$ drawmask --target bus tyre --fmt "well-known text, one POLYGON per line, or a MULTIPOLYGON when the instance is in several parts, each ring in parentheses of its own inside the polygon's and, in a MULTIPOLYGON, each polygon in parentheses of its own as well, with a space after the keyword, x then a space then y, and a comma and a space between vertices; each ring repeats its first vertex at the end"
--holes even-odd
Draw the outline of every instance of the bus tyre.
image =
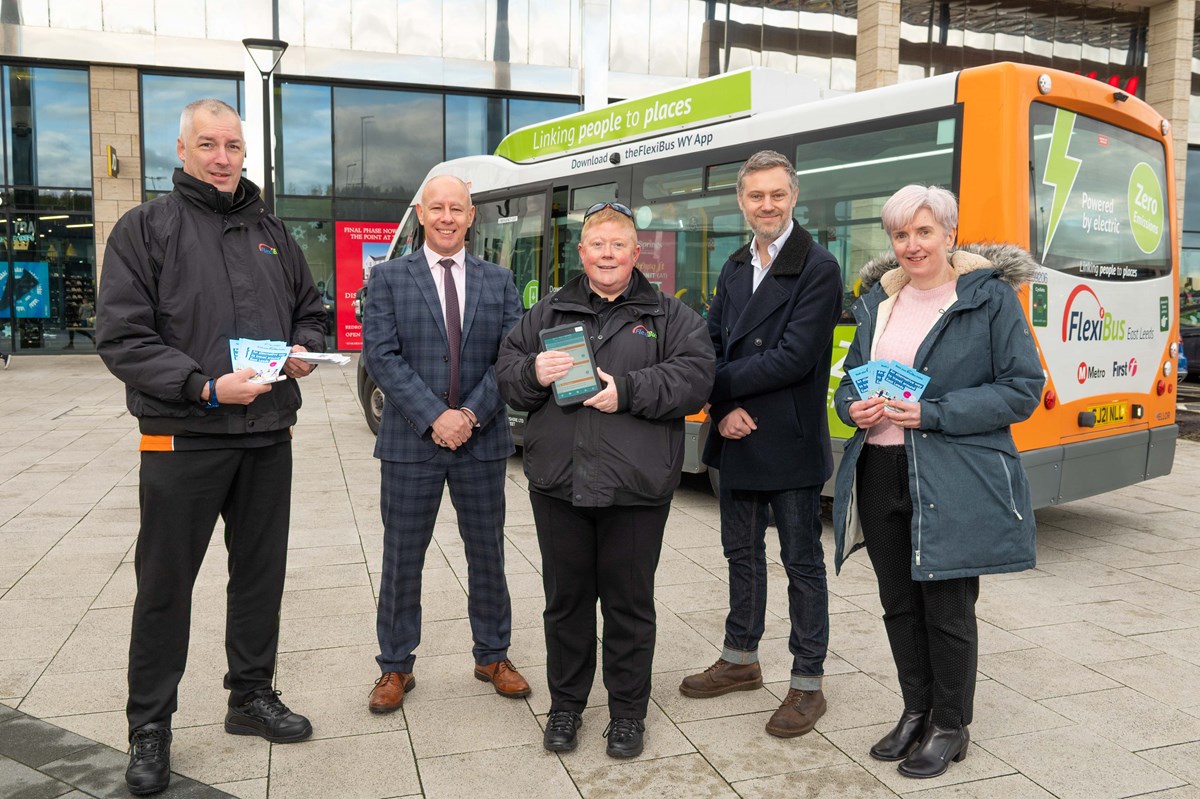
POLYGON ((380 427, 385 398, 383 392, 368 375, 364 380, 363 390, 361 394, 364 414, 367 423, 372 433, 377 435, 380 427))

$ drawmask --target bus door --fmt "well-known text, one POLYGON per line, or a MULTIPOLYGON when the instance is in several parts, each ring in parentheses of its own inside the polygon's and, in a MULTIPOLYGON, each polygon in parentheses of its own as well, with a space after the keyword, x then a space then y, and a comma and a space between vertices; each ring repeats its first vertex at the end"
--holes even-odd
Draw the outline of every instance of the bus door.
POLYGON ((583 271, 578 251, 584 215, 589 208, 598 203, 615 202, 633 207, 630 191, 630 169, 625 166, 612 169, 589 173, 559 182, 553 189, 550 217, 552 236, 546 283, 553 292, 583 271))
POLYGON ((528 310, 540 298, 542 266, 545 256, 550 203, 549 186, 505 190, 483 194, 475 198, 476 215, 472 238, 472 250, 478 257, 511 269, 514 275, 523 310, 528 310))

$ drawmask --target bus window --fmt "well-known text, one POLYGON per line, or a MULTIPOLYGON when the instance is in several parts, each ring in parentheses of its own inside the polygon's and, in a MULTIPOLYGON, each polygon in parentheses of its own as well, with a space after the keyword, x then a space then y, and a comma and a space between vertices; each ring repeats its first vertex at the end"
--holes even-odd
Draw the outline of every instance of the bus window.
POLYGON ((715 195, 697 196, 638 206, 635 211, 641 249, 638 265, 646 276, 664 292, 675 296, 701 315, 706 316, 720 271, 728 256, 746 243, 749 233, 733 192, 725 192, 715 195))
POLYGON ((571 193, 570 209, 582 212, 593 205, 618 200, 619 196, 617 182, 608 183, 574 189, 571 193))
POLYGON ((538 300, 540 295, 538 277, 544 242, 545 204, 546 200, 544 191, 528 195, 477 201, 473 251, 479 257, 513 270, 523 308, 528 309, 538 300))
POLYGON ((864 262, 890 251, 890 243, 880 224, 880 210, 887 199, 902 186, 913 183, 941 186, 953 190, 957 120, 944 117, 917 121, 896 121, 881 129, 839 136, 825 130, 818 139, 798 144, 795 161, 799 183, 799 199, 796 210, 797 220, 836 257, 842 269, 847 310, 858 292, 858 274, 864 262))
POLYGON ((395 259, 412 252, 422 244, 421 239, 423 232, 414 207, 408 211, 403 220, 399 231, 393 241, 392 251, 388 254, 388 259, 395 259))
POLYGON ((703 178, 702 171, 699 167, 671 172, 651 174, 644 178, 641 185, 641 196, 647 200, 670 198, 701 191, 703 178))
POLYGON ((1031 202, 1031 250, 1047 268, 1087 278, 1119 281, 1144 280, 1169 275, 1171 268, 1170 216, 1166 207, 1164 149, 1161 143, 1095 119, 1037 102, 1030 108, 1032 197, 1031 202))
POLYGON ((732 163, 711 166, 707 168, 706 188, 710 191, 729 189, 736 189, 737 176, 744 161, 740 161, 732 163))

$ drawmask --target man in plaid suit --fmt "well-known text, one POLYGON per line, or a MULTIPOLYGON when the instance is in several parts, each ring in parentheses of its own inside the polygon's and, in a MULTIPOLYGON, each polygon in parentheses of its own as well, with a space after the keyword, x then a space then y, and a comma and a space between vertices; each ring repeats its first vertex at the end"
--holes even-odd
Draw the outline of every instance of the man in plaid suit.
POLYGON ((381 675, 370 696, 369 710, 379 713, 395 711, 415 686, 413 653, 420 641, 422 567, 446 484, 449 488, 468 562, 468 608, 474 643, 475 677, 492 683, 497 693, 510 697, 528 696, 530 687, 508 659, 511 627, 511 603, 504 572, 503 539, 506 458, 514 452, 504 404, 498 390, 494 368, 500 342, 519 319, 521 311, 512 271, 467 254, 463 244, 475 214, 466 183, 453 176, 438 176, 427 181, 416 209, 424 231, 425 244, 415 252, 375 266, 370 279, 363 323, 364 356, 368 372, 387 397, 374 455, 381 460, 381 511, 385 531, 383 568, 377 619, 381 675))

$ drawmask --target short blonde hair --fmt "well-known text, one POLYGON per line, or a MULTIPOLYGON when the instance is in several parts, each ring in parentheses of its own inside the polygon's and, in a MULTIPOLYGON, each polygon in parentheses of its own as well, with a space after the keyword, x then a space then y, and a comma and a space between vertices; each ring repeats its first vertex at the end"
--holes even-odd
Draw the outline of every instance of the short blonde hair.
POLYGON ((595 225, 612 222, 616 222, 627 226, 630 237, 636 241, 637 237, 637 229, 633 219, 629 216, 610 207, 606 207, 588 216, 584 221, 579 240, 584 240, 590 228, 595 225))
POLYGON ((909 225, 922 209, 929 210, 937 223, 948 232, 957 228, 958 218, 958 203, 953 193, 941 187, 910 184, 900 189, 887 200, 882 209, 881 214, 883 227, 890 237, 893 232, 909 225))

